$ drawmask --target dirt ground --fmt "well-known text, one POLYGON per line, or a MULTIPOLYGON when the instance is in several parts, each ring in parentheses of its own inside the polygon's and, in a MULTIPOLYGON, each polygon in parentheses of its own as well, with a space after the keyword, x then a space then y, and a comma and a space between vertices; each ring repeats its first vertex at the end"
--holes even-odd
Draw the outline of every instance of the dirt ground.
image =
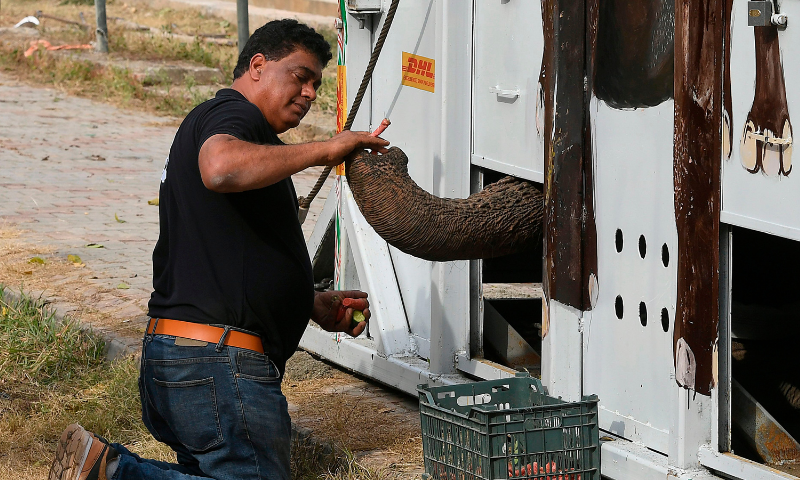
POLYGON ((356 458, 371 467, 384 469, 389 473, 400 478, 416 477, 423 472, 419 413, 415 401, 409 397, 385 396, 386 390, 377 384, 359 379, 317 359, 305 352, 296 352, 287 364, 283 387, 284 393, 290 405, 290 413, 297 425, 313 430, 314 437, 343 446, 355 454, 356 458))
POLYGON ((0 227, 0 284, 22 291, 34 297, 40 297, 68 311, 71 316, 99 328, 113 328, 120 335, 139 337, 143 332, 142 328, 129 321, 143 316, 147 313, 138 305, 132 308, 123 290, 103 288, 89 281, 95 274, 77 257, 73 257, 76 262, 70 262, 68 255, 54 255, 55 248, 45 244, 33 244, 19 239, 24 231, 16 227, 0 227), (109 297, 121 300, 118 308, 111 309, 103 308, 109 297), (119 325, 120 314, 130 320, 119 325))

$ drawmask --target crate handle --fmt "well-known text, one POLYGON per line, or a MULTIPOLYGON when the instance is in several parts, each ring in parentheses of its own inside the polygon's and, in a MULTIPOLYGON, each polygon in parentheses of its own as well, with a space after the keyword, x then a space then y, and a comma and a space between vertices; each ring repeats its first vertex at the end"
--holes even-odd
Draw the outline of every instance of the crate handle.
POLYGON ((433 406, 437 405, 436 404, 432 395, 430 391, 426 390, 422 390, 424 393, 427 399, 429 405, 433 406))
POLYGON ((524 422, 524 429, 528 431, 559 428, 561 428, 563 424, 562 418, 558 416, 550 416, 552 417, 536 418, 526 418, 524 422))
POLYGON ((491 402, 491 395, 487 393, 472 395, 468 395, 457 397, 456 402, 458 405, 464 407, 464 406, 483 405, 491 402))

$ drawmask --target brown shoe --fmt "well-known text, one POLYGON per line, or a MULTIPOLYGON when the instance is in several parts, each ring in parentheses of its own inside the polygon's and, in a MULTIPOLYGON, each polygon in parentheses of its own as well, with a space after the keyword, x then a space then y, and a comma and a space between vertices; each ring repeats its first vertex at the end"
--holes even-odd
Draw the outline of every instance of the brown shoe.
POLYGON ((117 457, 117 451, 103 439, 87 431, 77 423, 67 426, 60 439, 56 454, 49 473, 49 480, 108 480, 106 476, 106 469, 107 463, 117 457))

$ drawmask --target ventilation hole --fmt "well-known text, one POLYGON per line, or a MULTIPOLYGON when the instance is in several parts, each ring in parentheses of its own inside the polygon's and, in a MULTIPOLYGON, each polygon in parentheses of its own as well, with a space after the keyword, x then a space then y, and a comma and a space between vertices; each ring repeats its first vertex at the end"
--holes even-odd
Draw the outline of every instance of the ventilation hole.
POLYGON ((643 234, 639 238, 639 251, 640 257, 644 259, 646 255, 646 240, 643 234))
POLYGON ((615 308, 616 314, 619 319, 623 319, 623 300, 622 298, 619 294, 616 298, 615 304, 615 308))
POLYGON ((617 229, 615 239, 616 250, 619 254, 622 251, 623 247, 623 235, 621 229, 617 229))
POLYGON ((669 328, 669 316, 667 308, 662 308, 661 313, 661 320, 662 328, 664 332, 668 332, 669 328))
POLYGON ((669 265, 669 250, 667 245, 665 242, 662 247, 662 262, 665 268, 669 265))
POLYGON ((639 307, 639 315, 642 326, 646 326, 647 324, 647 310, 646 305, 644 302, 640 302, 639 307))

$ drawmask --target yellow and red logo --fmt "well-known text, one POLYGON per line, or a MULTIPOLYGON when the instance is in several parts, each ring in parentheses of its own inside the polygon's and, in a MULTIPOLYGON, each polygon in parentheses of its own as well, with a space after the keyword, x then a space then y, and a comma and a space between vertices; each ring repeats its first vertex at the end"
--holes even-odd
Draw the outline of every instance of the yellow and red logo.
POLYGON ((402 85, 404 85, 430 92, 434 92, 435 82, 435 60, 430 58, 411 54, 406 52, 402 52, 402 85))

